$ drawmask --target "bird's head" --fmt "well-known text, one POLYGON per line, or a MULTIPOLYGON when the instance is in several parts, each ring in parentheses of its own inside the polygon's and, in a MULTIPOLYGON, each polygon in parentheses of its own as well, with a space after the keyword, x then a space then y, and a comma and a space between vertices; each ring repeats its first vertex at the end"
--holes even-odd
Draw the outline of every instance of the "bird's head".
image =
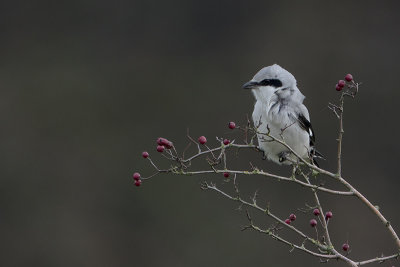
POLYGON ((243 89, 251 89, 256 99, 264 102, 268 102, 271 97, 275 94, 281 98, 285 98, 292 94, 296 92, 300 93, 297 87, 295 77, 289 72, 278 65, 274 63, 274 65, 262 68, 251 80, 243 85, 243 89))

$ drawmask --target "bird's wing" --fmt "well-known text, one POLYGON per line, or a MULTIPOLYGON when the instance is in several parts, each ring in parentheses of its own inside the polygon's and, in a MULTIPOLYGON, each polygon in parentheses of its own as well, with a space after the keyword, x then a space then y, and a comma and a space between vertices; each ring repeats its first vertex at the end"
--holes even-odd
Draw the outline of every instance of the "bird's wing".
POLYGON ((299 113, 297 117, 297 121, 300 127, 307 132, 310 138, 310 147, 314 146, 315 142, 315 135, 312 126, 310 122, 305 116, 304 114, 300 113, 299 113))
POLYGON ((300 127, 302 129, 308 133, 310 140, 310 147, 314 146, 315 142, 315 134, 312 127, 308 110, 304 104, 300 104, 302 105, 298 106, 298 109, 295 115, 295 119, 300 127))
POLYGON ((313 129, 309 118, 309 114, 307 109, 304 105, 300 105, 299 112, 297 116, 297 121, 299 126, 309 134, 310 142, 310 153, 313 159, 314 163, 318 165, 315 161, 314 159, 315 157, 325 159, 323 155, 315 149, 315 134, 313 129))

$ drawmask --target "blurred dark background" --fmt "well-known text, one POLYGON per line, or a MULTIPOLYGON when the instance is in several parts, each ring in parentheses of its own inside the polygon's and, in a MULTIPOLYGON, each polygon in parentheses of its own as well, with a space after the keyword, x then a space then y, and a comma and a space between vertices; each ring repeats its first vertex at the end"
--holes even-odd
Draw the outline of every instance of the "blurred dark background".
MULTIPOLYGON (((228 121, 245 122, 246 114, 251 114, 254 101, 252 95, 240 87, 264 66, 278 63, 295 75, 308 107, 317 136, 318 149, 328 158, 321 166, 333 170, 335 165, 337 122, 326 103, 337 101, 335 82, 351 72, 357 81, 363 82, 360 93, 355 100, 346 100, 344 150, 344 176, 378 206, 400 234, 398 158, 400 145, 396 140, 399 129, 398 123, 400 22, 398 1, 382 1, 286 2, 282 1, 71 1, 0 1, 0 145, 1 149, 0 204, 0 266, 320 266, 319 260, 297 251, 290 253, 288 247, 260 234, 239 231, 246 222, 244 211, 237 211, 238 205, 212 192, 200 191, 199 184, 202 180, 213 181, 226 190, 231 191, 231 184, 223 184, 221 176, 190 177, 163 175, 144 182, 140 188, 133 186, 132 173, 138 170, 144 177, 153 173, 149 163, 141 158, 141 152, 147 149, 160 166, 169 166, 155 151, 155 139, 160 136, 169 137, 181 151, 186 145, 186 127, 195 137, 205 135, 213 145, 215 136, 234 138, 238 135, 225 127, 228 121)), ((322 194, 321 199, 325 208, 333 211, 334 217, 330 224, 333 242, 339 248, 347 240, 351 247, 351 256, 356 260, 372 258, 398 251, 389 234, 368 209, 355 199, 322 194)), ((273 211, 283 219, 294 211, 297 215, 296 225, 309 234, 315 235, 308 225, 311 215, 296 210, 314 202, 308 189, 260 177, 239 177, 244 195, 259 190, 260 203, 270 202, 273 211)), ((263 169, 286 175, 291 170, 260 159, 260 154, 244 152, 232 167, 246 169, 250 160, 263 169)), ((259 225, 267 227, 272 221, 252 212, 259 225)), ((327 266, 345 266, 341 262, 332 261, 327 266)), ((378 266, 400 265, 396 260, 378 266)), ((327 177, 326 184, 335 187, 334 183, 327 177)))

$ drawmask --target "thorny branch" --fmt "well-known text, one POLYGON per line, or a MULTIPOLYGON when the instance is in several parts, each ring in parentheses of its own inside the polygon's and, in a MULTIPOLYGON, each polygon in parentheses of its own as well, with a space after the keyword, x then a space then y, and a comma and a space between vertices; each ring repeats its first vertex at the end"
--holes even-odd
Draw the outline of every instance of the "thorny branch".
MULTIPOLYGON (((161 173, 171 173, 185 176, 218 173, 227 173, 234 176, 233 181, 235 196, 229 194, 218 188, 212 183, 203 182, 201 188, 205 190, 212 190, 231 200, 238 202, 243 205, 261 212, 271 218, 276 222, 275 226, 265 229, 255 225, 246 209, 249 224, 241 230, 251 229, 270 236, 274 239, 291 247, 317 257, 323 262, 333 259, 341 259, 351 266, 360 266, 376 262, 382 262, 400 257, 400 239, 389 222, 371 202, 351 185, 342 175, 341 157, 342 153, 344 99, 348 97, 354 98, 358 92, 360 84, 353 81, 341 94, 338 105, 329 103, 328 107, 339 120, 339 128, 337 154, 337 169, 335 173, 321 168, 313 164, 310 160, 300 157, 285 141, 281 133, 280 138, 270 135, 268 124, 266 133, 258 131, 259 125, 252 127, 249 118, 245 127, 238 127, 243 133, 244 144, 237 144, 233 141, 226 144, 222 139, 217 137, 220 146, 213 148, 197 143, 187 132, 187 136, 190 142, 179 157, 175 146, 166 150, 166 155, 162 155, 172 163, 171 168, 161 169, 148 157, 150 163, 157 172, 143 179, 149 179, 161 173), (389 256, 384 256, 362 261, 352 261, 347 254, 343 255, 336 250, 332 243, 328 227, 328 221, 324 216, 323 209, 318 194, 320 192, 343 196, 354 196, 361 200, 381 221, 389 231, 396 243, 399 252, 389 256), (323 232, 322 238, 315 239, 305 234, 297 228, 287 223, 272 213, 269 207, 263 208, 258 205, 256 201, 257 193, 252 197, 250 202, 243 199, 240 195, 237 179, 237 175, 259 175, 278 180, 297 184, 312 191, 316 207, 319 211, 319 220, 322 226, 323 232), (252 143, 255 136, 265 136, 267 142, 276 142, 287 148, 290 153, 294 155, 297 160, 292 162, 294 167, 290 177, 276 175, 260 169, 252 165, 250 170, 236 170, 227 168, 227 151, 233 149, 250 149, 256 151, 260 151, 258 147, 252 143), (301 168, 308 167, 313 175, 325 175, 332 178, 345 186, 347 191, 334 190, 321 185, 314 184, 310 181, 309 174, 305 174, 301 168), (300 244, 295 244, 278 235, 277 231, 281 229, 289 229, 301 237, 304 241, 300 244), (210 168, 206 170, 193 171, 189 170, 193 161, 205 156, 210 168), (191 143, 197 145, 197 153, 186 158, 185 154, 191 143), (314 246, 318 252, 306 247, 307 244, 314 246), (303 176, 304 181, 297 178, 295 174, 303 176)), ((283 128, 282 133, 290 126, 283 128)))
MULTIPOLYGON (((264 230, 254 224, 252 220, 248 211, 246 210, 247 217, 249 221, 249 225, 244 227, 243 230, 250 229, 252 229, 261 233, 266 234, 270 236, 274 239, 279 241, 287 245, 288 245, 293 249, 297 249, 317 257, 325 259, 337 259, 339 258, 335 255, 329 254, 325 254, 317 253, 313 251, 306 248, 304 242, 300 245, 297 245, 286 240, 275 233, 275 227, 273 228, 269 228, 264 230)), ((316 242, 318 241, 314 240, 312 241, 316 242)), ((304 240, 308 240, 307 238, 304 240)))
POLYGON ((341 152, 343 133, 343 115, 344 97, 348 96, 354 98, 358 92, 360 84, 354 82, 350 89, 353 89, 353 91, 346 91, 342 93, 340 100, 340 106, 333 108, 336 110, 335 115, 339 110, 340 127, 339 131, 338 146, 338 157, 337 155, 338 162, 337 173, 333 173, 322 169, 312 164, 305 159, 301 157, 288 145, 282 140, 273 136, 269 133, 262 133, 255 129, 258 134, 265 135, 272 139, 272 140, 281 144, 287 148, 293 155, 295 155, 299 162, 305 165, 318 173, 326 175, 335 179, 344 185, 351 192, 367 206, 380 220, 387 228, 397 245, 398 249, 400 249, 400 240, 397 234, 394 230, 390 223, 372 203, 349 183, 347 180, 342 177, 341 172, 341 152))
MULTIPOLYGON (((201 186, 202 190, 213 190, 217 192, 227 198, 231 200, 236 201, 243 205, 253 208, 265 214, 270 217, 277 222, 290 229, 299 235, 306 240, 310 242, 318 247, 322 250, 327 252, 329 251, 328 247, 320 243, 319 241, 309 237, 305 234, 296 228, 292 226, 287 224, 282 220, 272 213, 271 212, 269 207, 265 208, 260 207, 256 202, 256 198, 252 198, 252 202, 245 201, 245 200, 240 197, 239 191, 237 191, 237 196, 234 197, 227 193, 217 188, 215 184, 208 184, 207 182, 203 182, 201 186)), ((237 189, 237 185, 236 183, 236 187, 237 189)))

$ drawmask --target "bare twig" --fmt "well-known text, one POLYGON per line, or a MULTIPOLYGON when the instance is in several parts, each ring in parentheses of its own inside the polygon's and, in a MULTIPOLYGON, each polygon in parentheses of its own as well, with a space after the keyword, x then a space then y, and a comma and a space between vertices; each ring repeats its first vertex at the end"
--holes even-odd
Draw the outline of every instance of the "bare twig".
MULTIPOLYGON (((186 163, 203 155, 207 154, 211 152, 219 151, 220 150, 224 148, 221 146, 219 147, 203 151, 200 151, 196 154, 187 159, 182 160, 183 163, 186 163)), ((253 145, 244 145, 234 144, 232 143, 224 147, 231 147, 242 148, 246 148, 257 149, 257 146, 253 145)))
POLYGON ((377 257, 373 259, 357 262, 356 261, 357 266, 360 266, 365 265, 371 263, 377 262, 382 263, 388 260, 393 259, 398 259, 400 256, 400 251, 399 253, 391 255, 392 256, 381 257, 377 257))
POLYGON ((254 175, 256 174, 268 177, 274 178, 280 181, 284 181, 296 183, 302 186, 310 188, 324 192, 332 194, 346 196, 350 196, 354 195, 354 193, 349 191, 341 191, 329 189, 324 187, 311 184, 303 182, 295 178, 291 178, 277 175, 258 170, 250 171, 243 171, 231 170, 227 169, 221 170, 214 169, 214 170, 191 171, 180 171, 175 174, 188 175, 198 175, 210 173, 221 173, 228 172, 232 174, 254 175))
POLYGON ((148 179, 162 173, 170 173, 182 175, 196 175, 227 172, 233 175, 233 184, 235 192, 235 197, 217 188, 215 184, 204 182, 200 187, 205 190, 211 189, 229 199, 240 203, 239 208, 246 206, 262 212, 275 221, 275 225, 266 229, 262 229, 254 224, 248 212, 246 212, 250 225, 246 226, 241 230, 251 229, 268 235, 277 240, 290 246, 292 250, 296 249, 320 258, 321 262, 326 262, 331 259, 341 259, 351 266, 357 266, 399 258, 400 252, 389 256, 383 256, 368 260, 355 262, 346 255, 340 254, 335 248, 332 243, 328 228, 328 222, 325 217, 318 193, 323 192, 336 195, 357 197, 363 203, 374 213, 389 231, 397 246, 400 250, 400 239, 390 223, 372 203, 349 183, 342 175, 342 163, 343 123, 344 97, 355 97, 359 89, 359 83, 347 84, 348 89, 342 92, 338 105, 329 103, 328 107, 337 117, 339 121, 339 132, 337 142, 337 168, 335 172, 325 170, 313 164, 312 158, 304 158, 297 154, 284 140, 283 133, 291 124, 281 129, 280 138, 271 135, 270 127, 266 124, 267 132, 263 133, 258 130, 262 120, 255 121, 253 128, 248 117, 246 127, 236 127, 244 133, 244 144, 237 144, 233 141, 225 146, 222 138, 216 138, 220 143, 219 147, 211 148, 206 145, 202 146, 191 137, 188 129, 187 134, 188 139, 197 146, 197 153, 185 159, 185 153, 191 143, 185 148, 180 158, 175 146, 161 155, 173 163, 169 169, 160 169, 149 157, 148 160, 157 172, 143 179, 148 179), (291 182, 310 189, 313 194, 316 206, 307 208, 318 208, 320 221, 323 229, 322 240, 319 239, 317 228, 317 239, 311 238, 292 225, 287 223, 270 212, 269 203, 265 209, 257 205, 257 191, 249 202, 241 198, 237 180, 238 174, 245 175, 260 175, 282 181, 291 182), (253 144, 253 139, 257 135, 260 142, 276 142, 287 148, 294 157, 287 158, 294 166, 291 177, 280 176, 258 169, 250 163, 252 171, 234 170, 228 169, 227 158, 227 150, 234 148, 238 149, 249 148, 257 151, 261 150, 253 144), (315 175, 322 174, 332 178, 345 186, 348 190, 344 191, 334 190, 326 187, 322 184, 313 184, 310 180, 310 174, 315 175), (285 228, 292 230, 304 240, 301 245, 295 244, 278 235, 278 231, 285 228), (210 170, 189 171, 192 161, 204 155, 209 164, 210 170), (314 244, 319 253, 305 247, 306 243, 314 244), (304 173, 299 167, 309 167, 309 173, 304 173), (253 134, 248 144, 249 132, 253 134), (302 178, 296 178, 300 173, 302 178))
POLYGON ((308 241, 317 247, 321 251, 325 252, 326 254, 317 253, 307 249, 304 246, 304 244, 301 246, 296 245, 288 241, 268 230, 263 230, 251 223, 250 227, 255 230, 269 235, 275 239, 279 241, 317 257, 328 259, 340 259, 344 261, 351 266, 357 266, 355 262, 337 252, 332 246, 328 246, 321 244, 318 240, 311 238, 296 228, 292 226, 287 224, 276 216, 270 212, 269 208, 264 209, 257 205, 253 199, 252 203, 244 200, 238 195, 236 198, 219 189, 213 184, 209 185, 208 183, 204 182, 202 186, 203 189, 211 189, 232 200, 237 201, 246 206, 251 207, 262 212, 273 219, 277 222, 286 227, 290 229, 299 235, 304 238, 305 241, 308 241))
POLYGON ((340 104, 339 111, 340 109, 339 118, 339 135, 337 140, 338 142, 337 162, 337 176, 341 177, 341 171, 342 169, 341 164, 342 146, 343 132, 344 134, 343 125, 343 118, 344 104, 344 100, 343 95, 340 100, 340 104))
POLYGON ((270 229, 268 229, 264 230, 253 224, 252 220, 249 215, 248 211, 246 210, 247 217, 250 223, 249 225, 242 228, 242 230, 251 229, 252 229, 261 233, 266 234, 270 236, 274 239, 283 243, 289 246, 294 249, 297 249, 317 257, 327 259, 336 259, 339 258, 335 255, 329 254, 325 254, 317 253, 313 251, 306 248, 305 249, 304 243, 300 246, 288 241, 274 233, 274 231, 270 229))
MULTIPOLYGON (((384 217, 376 207, 369 202, 369 200, 358 191, 340 175, 324 170, 310 163, 301 157, 289 146, 283 141, 270 135, 268 132, 267 136, 271 138, 275 141, 283 145, 291 151, 300 161, 308 167, 317 172, 328 176, 334 178, 344 185, 348 188, 350 192, 353 192, 355 196, 361 200, 381 221, 387 228, 395 241, 400 250, 400 239, 388 220, 384 217)), ((264 133, 259 133, 262 134, 264 133)))
POLYGON ((311 238, 296 228, 292 226, 287 224, 276 216, 270 212, 269 208, 264 209, 258 205, 253 201, 254 202, 249 202, 242 199, 239 195, 235 197, 232 196, 216 187, 215 184, 209 184, 205 182, 204 182, 202 186, 203 189, 210 189, 215 191, 228 198, 228 199, 236 201, 246 206, 248 206, 260 211, 270 217, 284 226, 290 229, 305 239, 324 251, 329 251, 329 248, 327 246, 323 245, 317 240, 311 238))

